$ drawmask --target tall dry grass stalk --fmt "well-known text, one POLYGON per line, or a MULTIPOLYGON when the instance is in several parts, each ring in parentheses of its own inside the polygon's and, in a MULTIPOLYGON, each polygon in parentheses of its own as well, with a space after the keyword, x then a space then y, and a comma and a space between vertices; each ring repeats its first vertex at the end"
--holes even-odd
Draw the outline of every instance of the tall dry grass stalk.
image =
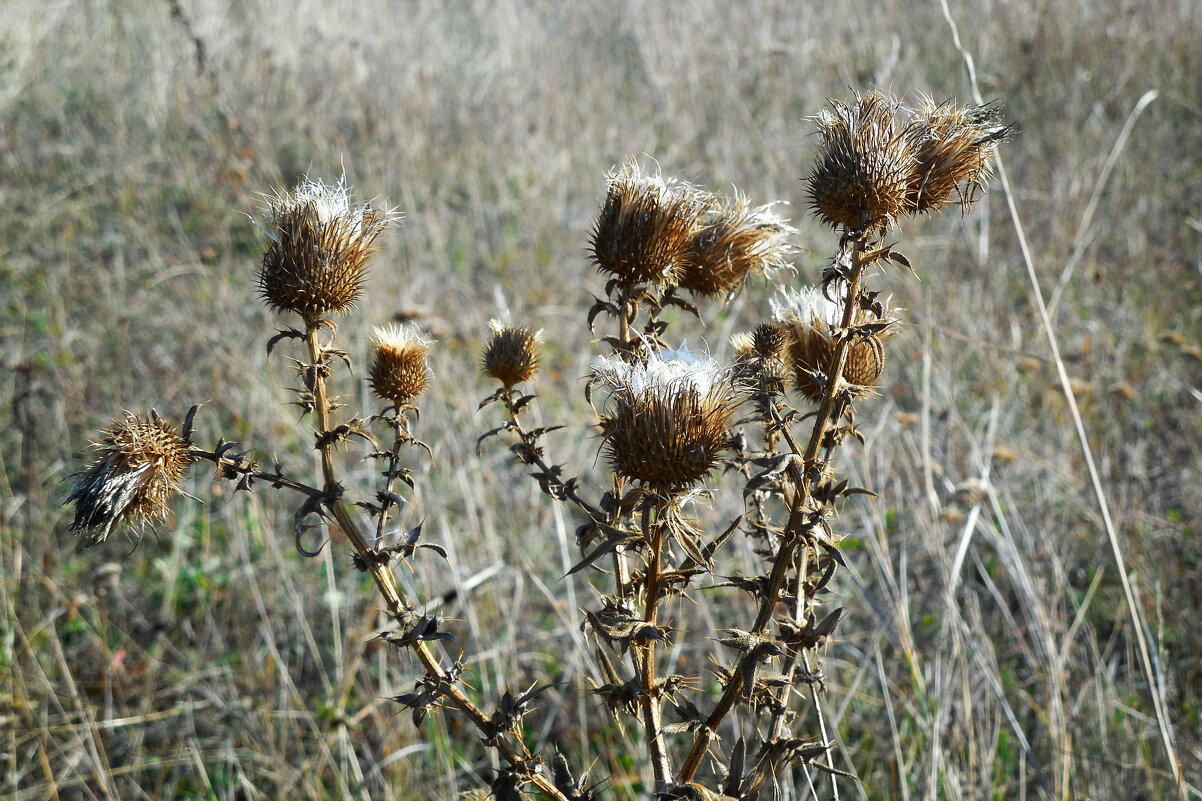
MULTIPOLYGON (((647 789, 659 798, 756 799, 793 770, 830 776, 830 796, 838 799, 840 776, 821 702, 823 646, 836 630, 843 610, 829 606, 830 591, 844 562, 837 511, 851 496, 871 493, 840 478, 834 456, 864 434, 857 426, 858 405, 871 403, 900 314, 871 282, 883 266, 910 264, 886 239, 905 218, 975 201, 988 176, 996 145, 1009 134, 996 107, 922 101, 912 113, 892 96, 873 90, 815 115, 820 150, 805 180, 814 213, 839 236, 837 248, 816 285, 791 289, 794 229, 768 205, 756 206, 742 194, 726 198, 628 162, 609 174, 590 249, 606 285, 584 321, 605 349, 592 363, 585 393, 608 476, 600 487, 549 457, 545 436, 560 427, 526 424, 537 395, 519 388, 536 381, 544 333, 513 322, 493 321, 481 366, 499 385, 480 407, 500 406, 504 421, 481 436, 477 446, 500 436, 550 499, 574 509, 581 557, 569 573, 595 572, 596 602, 582 612, 582 625, 592 637, 600 677, 590 690, 617 724, 641 732, 647 789), (758 326, 734 339, 732 363, 670 345, 671 309, 701 317, 700 303, 727 299, 758 274, 782 287, 758 326), (682 626, 687 604, 737 606, 740 593, 751 597, 745 622, 701 639, 682 626), (742 494, 744 513, 711 526, 696 507, 732 489, 742 494), (723 558, 735 537, 747 537, 758 560, 751 573, 735 572, 723 558), (688 637, 710 665, 668 658, 688 637)), ((374 414, 347 416, 335 385, 350 358, 336 346, 337 323, 356 306, 377 239, 398 220, 396 214, 353 202, 345 183, 306 182, 268 200, 258 284, 265 305, 296 320, 267 339, 267 353, 290 345, 296 380, 294 403, 312 423, 320 473, 310 484, 221 439, 208 451, 192 443, 193 407, 179 433, 160 417, 127 415, 100 438, 96 461, 79 475, 71 494, 81 547, 102 542, 119 526, 163 519, 189 465, 204 460, 241 491, 269 485, 298 493, 293 532, 298 553, 314 557, 313 522, 351 542, 353 567, 372 576, 390 621, 381 638, 415 656, 422 669, 413 690, 393 698, 420 723, 431 708, 455 709, 500 758, 490 790, 503 801, 531 793, 562 801, 600 798, 606 777, 572 774, 563 756, 532 752, 522 723, 548 685, 505 691, 489 712, 464 681, 465 661, 444 621, 399 589, 392 566, 420 555, 447 556, 443 547, 422 541, 420 524, 391 537, 413 482, 412 462, 431 449, 414 436, 419 404, 430 386, 429 339, 414 327, 376 328, 367 381, 384 408, 374 414), (364 441, 380 472, 375 488, 349 488, 340 464, 349 440, 364 441)))

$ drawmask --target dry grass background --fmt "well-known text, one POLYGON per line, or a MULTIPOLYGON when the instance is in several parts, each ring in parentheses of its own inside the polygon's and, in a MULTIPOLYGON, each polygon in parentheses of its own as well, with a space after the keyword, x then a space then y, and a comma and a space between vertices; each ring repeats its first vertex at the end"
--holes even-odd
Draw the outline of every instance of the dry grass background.
MULTIPOLYGON (((376 261, 361 312, 341 327, 360 365, 371 324, 415 313, 440 341, 419 435, 435 444, 435 465, 419 477, 412 519, 449 550, 453 573, 420 558, 403 580, 430 597, 487 570, 487 581, 449 607, 483 697, 542 678, 562 682, 530 720, 530 740, 561 744, 577 769, 596 760, 614 798, 637 798, 639 761, 583 688, 594 669, 575 622, 587 583, 561 579, 575 523, 545 505, 497 446, 475 455, 475 436, 495 423, 474 411, 487 390, 477 359, 500 288, 516 316, 551 333, 541 413, 546 423, 578 422, 550 438, 555 457, 593 471, 597 441, 585 428, 580 378, 593 350, 582 316, 599 284, 584 251, 604 172, 631 153, 653 156, 668 174, 790 203, 804 248, 797 281, 813 282, 834 244, 806 215, 800 182, 813 147, 803 118, 854 86, 968 98, 963 70, 937 3, 561 3, 301 2, 285 14, 274 3, 180 0, 181 19, 168 2, 125 1, 0 6, 0 526, 0 798, 452 798, 491 770, 469 732, 438 714, 417 729, 386 697, 410 689, 415 668, 371 640, 376 602, 336 544, 315 561, 298 558, 288 532, 292 510, 277 493, 223 497, 199 474, 171 529, 133 551, 120 540, 75 557, 60 500, 88 436, 121 410, 154 407, 177 418, 202 400, 201 439, 242 438, 300 467, 313 457, 282 390, 290 376, 262 353, 274 322, 255 300, 257 192, 345 172, 364 198, 377 195, 407 215, 376 261)), ((863 780, 842 786, 845 798, 1160 799, 1173 793, 1117 580, 1000 194, 969 215, 905 226, 900 238, 922 279, 887 276, 896 302, 911 313, 889 356, 882 396, 862 407, 871 442, 842 467, 883 496, 843 510, 854 573, 839 577, 848 613, 825 660, 842 766, 863 780), (956 588, 949 571, 966 530, 973 534, 956 588)), ((1189 2, 953 2, 988 95, 1001 99, 1023 132, 1003 150, 1046 292, 1060 286, 1054 320, 1130 564, 1187 780, 1202 785, 1202 584, 1202 244, 1202 6, 1189 2), (1160 92, 1115 147, 1141 95, 1160 92)), ((767 286, 752 284, 730 306, 705 308, 710 349, 766 314, 767 286)), ((682 319, 675 336, 702 337, 697 325, 682 319)))

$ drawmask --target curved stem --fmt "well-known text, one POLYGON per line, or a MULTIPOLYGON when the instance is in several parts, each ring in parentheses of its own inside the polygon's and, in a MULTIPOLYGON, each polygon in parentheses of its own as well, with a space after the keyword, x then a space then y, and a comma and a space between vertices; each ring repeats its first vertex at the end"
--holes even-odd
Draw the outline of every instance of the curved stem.
MULTIPOLYGON (((391 617, 399 620, 413 608, 398 592, 393 575, 389 567, 372 558, 371 547, 340 498, 340 492, 333 465, 333 445, 324 436, 330 432, 330 409, 325 376, 322 370, 323 354, 317 335, 320 323, 307 325, 305 339, 314 376, 313 383, 314 408, 326 499, 324 504, 348 538, 370 572, 391 617)), ((452 706, 459 710, 488 738, 496 734, 490 718, 451 681, 439 658, 431 650, 426 642, 410 643, 428 676, 435 682, 452 706)), ((523 745, 519 748, 496 736, 493 740, 493 746, 509 765, 520 770, 545 796, 558 801, 569 801, 542 772, 529 770, 530 755, 523 745)))

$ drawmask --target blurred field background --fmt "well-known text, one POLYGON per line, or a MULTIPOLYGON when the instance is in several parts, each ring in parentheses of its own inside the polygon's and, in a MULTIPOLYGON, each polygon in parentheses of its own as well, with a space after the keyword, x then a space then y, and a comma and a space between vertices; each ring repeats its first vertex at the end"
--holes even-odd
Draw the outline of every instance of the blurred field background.
MULTIPOLYGON (((297 556, 290 531, 294 499, 268 489, 232 497, 198 468, 173 523, 135 549, 121 537, 76 557, 62 500, 91 436, 121 411, 153 407, 177 420, 200 401, 199 440, 243 439, 302 475, 314 468, 307 422, 298 426, 287 362, 263 357, 276 321, 256 301, 259 194, 309 176, 348 182, 406 215, 376 260, 361 310, 341 324, 340 340, 360 366, 372 324, 413 317, 440 340, 418 434, 435 448, 404 521, 449 550, 451 569, 420 556, 402 578, 412 593, 432 598, 478 576, 485 581, 446 607, 481 698, 546 679, 558 683, 528 720, 530 743, 558 746, 618 798, 639 798, 641 753, 586 691, 596 670, 575 611, 594 599, 582 577, 560 578, 575 555, 573 519, 546 504, 496 440, 475 452, 476 436, 501 421, 475 406, 492 389, 479 374, 478 351, 501 302, 549 336, 539 419, 570 426, 550 437, 551 457, 600 476, 581 379, 594 352, 583 315, 601 286, 585 252, 606 171, 632 154, 655 159, 667 175, 783 202, 800 231, 797 283, 813 283, 837 243, 808 217, 801 182, 815 145, 804 118, 854 87, 971 100, 939 3, 641 2, 296 2, 96 2, 0 2, 0 692, 0 799, 446 799, 483 784, 493 768, 470 730, 436 712, 418 728, 387 697, 411 690, 416 666, 375 642, 377 599, 336 542, 313 561, 297 556)), ((837 729, 842 798, 1162 799, 1175 793, 1113 562, 1032 300, 1004 198, 996 187, 972 213, 905 225, 895 238, 922 280, 898 272, 876 278, 909 313, 891 348, 881 395, 860 405, 868 446, 847 450, 839 468, 883 497, 849 503, 840 519, 853 569, 836 579, 847 614, 825 658, 828 715, 837 729), (966 531, 971 537, 961 572, 950 571, 966 531)), ((1128 562, 1186 780, 1202 785, 1202 242, 1202 5, 1178 0, 951 2, 988 97, 1001 100, 1022 133, 1001 149, 1128 562)), ((707 328, 681 317, 668 336, 724 355, 728 336, 764 318, 771 287, 755 280, 730 304, 703 307, 707 328)), ((699 620, 717 626, 739 621, 739 597, 717 595, 699 620)), ((371 410, 360 372, 343 384, 349 404, 371 410)), ((738 485, 726 482, 714 519, 739 508, 738 485)), ((351 482, 370 479, 351 451, 351 482)))

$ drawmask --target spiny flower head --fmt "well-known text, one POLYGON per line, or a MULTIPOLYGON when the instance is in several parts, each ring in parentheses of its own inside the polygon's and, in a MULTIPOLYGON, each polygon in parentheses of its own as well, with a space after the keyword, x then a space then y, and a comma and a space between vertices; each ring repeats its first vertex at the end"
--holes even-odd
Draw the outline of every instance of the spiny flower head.
POLYGON ((977 106, 959 106, 950 101, 938 105, 928 96, 922 95, 913 119, 906 132, 916 158, 909 183, 908 202, 916 213, 936 211, 950 201, 966 207, 972 203, 991 175, 993 157, 996 153, 997 144, 1008 137, 1013 127, 1002 124, 1001 109, 993 104, 977 106))
POLYGON ((372 339, 372 359, 369 375, 369 382, 374 393, 379 397, 390 402, 400 408, 412 403, 428 389, 432 372, 428 364, 428 347, 430 342, 423 338, 414 327, 392 324, 385 327, 375 327, 372 339))
POLYGON ((483 369, 486 374, 499 381, 509 390, 518 383, 532 380, 538 370, 543 331, 505 324, 495 318, 488 322, 492 335, 483 353, 483 369))
POLYGON ((897 119, 898 99, 877 90, 856 97, 851 105, 832 100, 830 110, 823 110, 813 119, 821 139, 818 155, 806 180, 812 207, 816 215, 832 228, 867 234, 881 234, 890 229, 899 217, 912 211, 909 190, 915 159, 911 143, 897 119))
POLYGON ((398 219, 393 213, 351 203, 351 195, 343 178, 333 185, 306 178, 293 192, 282 191, 268 199, 269 222, 265 231, 268 238, 259 273, 259 288, 262 299, 272 310, 297 312, 309 324, 331 313, 344 313, 354 306, 360 294, 368 260, 373 253, 375 240, 398 219))
POLYGON ((76 550, 103 542, 119 524, 142 527, 147 523, 166 519, 169 513, 169 498, 178 492, 187 467, 195 460, 190 451, 190 443, 152 410, 145 419, 127 412, 123 419, 115 420, 94 445, 96 457, 86 469, 75 476, 76 482, 66 502, 75 502, 75 516, 69 528, 81 537, 76 550))
POLYGON ((632 283, 645 282, 662 286, 674 286, 689 269, 693 258, 691 239, 701 215, 713 202, 711 197, 685 182, 643 173, 637 162, 631 160, 607 175, 606 198, 599 213, 591 239, 591 249, 598 269, 622 281, 632 283))
MULTIPOLYGON (((790 334, 787 354, 797 390, 809 400, 818 403, 822 401, 827 379, 831 375, 836 343, 834 331, 841 325, 843 314, 841 305, 827 297, 822 287, 809 287, 799 290, 787 290, 771 301, 774 318, 788 327, 790 334)), ((880 335, 856 336, 852 342, 845 358, 842 376, 855 393, 863 394, 875 386, 884 367, 884 349, 880 335)), ((836 298, 843 298, 848 288, 844 282, 834 282, 829 289, 836 298)), ((894 320, 894 311, 885 303, 882 320, 894 320)))
POLYGON ((609 390, 609 399, 601 418, 605 452, 617 477, 641 482, 659 493, 672 494, 687 491, 715 467, 729 443, 732 416, 745 395, 734 383, 731 372, 710 357, 683 350, 659 353, 650 351, 644 359, 629 363, 616 358, 597 357, 592 366, 593 378, 609 390))
POLYGON ((737 192, 734 198, 723 201, 703 214, 699 221, 700 227, 691 235, 690 246, 691 253, 679 282, 681 286, 699 295, 712 298, 730 294, 738 290, 748 276, 754 273, 766 274, 788 265, 788 260, 794 250, 787 239, 797 231, 767 205, 754 208, 745 195, 737 192))
POLYGON ((762 322, 756 326, 752 333, 752 343, 755 351, 762 359, 769 360, 779 356, 788 344, 789 338, 789 331, 787 327, 777 322, 762 322))

